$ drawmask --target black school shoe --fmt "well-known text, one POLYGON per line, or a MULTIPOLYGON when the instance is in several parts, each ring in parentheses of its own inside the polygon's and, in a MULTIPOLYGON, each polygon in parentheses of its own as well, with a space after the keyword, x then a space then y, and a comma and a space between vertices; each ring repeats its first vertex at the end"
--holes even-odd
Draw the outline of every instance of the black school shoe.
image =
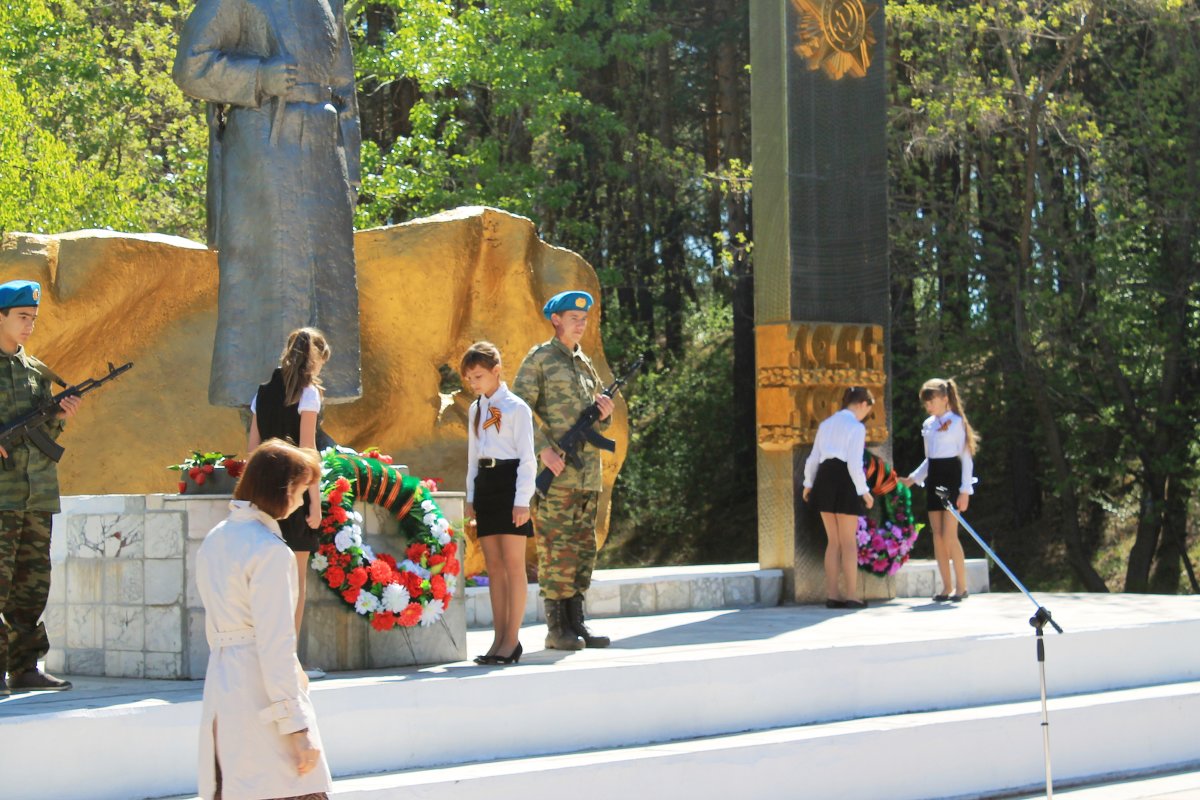
POLYGON ((864 609, 868 607, 866 601, 850 600, 844 601, 844 607, 848 609, 864 609))
POLYGON ((71 682, 40 671, 36 667, 16 674, 10 674, 8 684, 10 691, 64 691, 72 688, 71 682))
POLYGON ((829 598, 825 602, 825 607, 828 609, 843 609, 847 607, 846 601, 829 598))

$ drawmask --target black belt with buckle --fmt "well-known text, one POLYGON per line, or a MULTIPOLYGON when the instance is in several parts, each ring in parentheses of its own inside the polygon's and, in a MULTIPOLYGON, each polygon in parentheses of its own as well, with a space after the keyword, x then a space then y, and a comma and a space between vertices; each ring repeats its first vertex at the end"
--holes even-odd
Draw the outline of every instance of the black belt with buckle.
POLYGON ((482 458, 477 461, 480 468, 489 469, 502 466, 519 465, 521 459, 508 459, 482 458))

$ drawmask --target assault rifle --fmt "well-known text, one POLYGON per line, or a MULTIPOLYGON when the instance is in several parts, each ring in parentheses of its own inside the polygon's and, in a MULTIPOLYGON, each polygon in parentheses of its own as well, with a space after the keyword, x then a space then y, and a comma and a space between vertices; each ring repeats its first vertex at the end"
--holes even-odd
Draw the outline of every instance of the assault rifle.
MULTIPOLYGON (((55 462, 60 460, 64 452, 64 448, 51 439, 42 427, 45 423, 55 418, 62 410, 59 403, 70 396, 79 397, 98 388, 105 383, 117 377, 132 368, 132 361, 116 368, 110 361, 108 374, 98 379, 90 378, 80 383, 67 387, 38 407, 0 428, 0 446, 11 453, 13 445, 18 444, 24 439, 36 446, 42 453, 55 462)), ((5 467, 9 467, 9 459, 5 459, 5 467)))
MULTIPOLYGON (((567 432, 557 442, 565 460, 577 469, 583 469, 583 463, 578 452, 585 443, 609 452, 615 451, 616 442, 599 434, 593 427, 600 417, 599 406, 594 402, 582 412, 577 420, 567 432)), ((603 391, 603 395, 612 398, 643 364, 645 356, 640 356, 626 372, 603 391)), ((550 467, 545 467, 538 475, 535 482, 536 490, 544 498, 555 476, 550 467)))

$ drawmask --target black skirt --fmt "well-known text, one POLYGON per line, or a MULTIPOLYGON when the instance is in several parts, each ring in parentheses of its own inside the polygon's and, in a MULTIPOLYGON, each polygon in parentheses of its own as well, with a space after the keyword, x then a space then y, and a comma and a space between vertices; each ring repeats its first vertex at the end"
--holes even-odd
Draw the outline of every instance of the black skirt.
POLYGON ((935 491, 939 487, 945 487, 949 492, 949 500, 952 505, 956 504, 962 479, 962 461, 957 457, 929 459, 928 473, 925 480, 926 496, 926 512, 939 512, 947 510, 935 491))
POLYGON ((317 550, 319 545, 319 529, 310 528, 307 523, 307 513, 309 506, 309 500, 306 492, 304 503, 287 518, 279 520, 279 524, 284 540, 294 552, 313 552, 317 550))
POLYGON ((857 492, 849 473, 847 463, 839 459, 826 459, 820 463, 810 495, 809 503, 819 512, 824 512, 860 516, 865 512, 865 504, 857 492))
POLYGON ((476 536, 481 537, 500 534, 509 534, 533 537, 532 521, 528 521, 518 528, 514 526, 512 517, 519 459, 494 461, 495 466, 480 466, 476 474, 473 503, 476 520, 476 536))

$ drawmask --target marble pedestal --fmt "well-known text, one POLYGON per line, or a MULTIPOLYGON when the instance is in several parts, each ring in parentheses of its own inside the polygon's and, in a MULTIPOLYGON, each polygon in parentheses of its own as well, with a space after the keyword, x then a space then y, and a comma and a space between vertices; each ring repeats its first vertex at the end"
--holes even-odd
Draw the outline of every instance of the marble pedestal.
MULTIPOLYGON (((208 655, 203 611, 193 576, 197 548, 208 531, 227 515, 229 496, 147 495, 70 496, 62 498, 62 513, 55 515, 51 546, 52 573, 49 602, 44 617, 52 647, 46 658, 46 669, 77 675, 179 679, 203 677, 208 655)), ((461 584, 443 619, 434 626, 379 633, 310 572, 301 651, 310 663, 329 669, 359 669, 447 662, 465 659, 465 613, 461 584)), ((375 507, 360 506, 367 540, 377 552, 401 553, 407 543, 397 534, 397 525, 375 507)), ((456 522, 463 517, 463 493, 446 492, 434 494, 448 519, 456 522)))

